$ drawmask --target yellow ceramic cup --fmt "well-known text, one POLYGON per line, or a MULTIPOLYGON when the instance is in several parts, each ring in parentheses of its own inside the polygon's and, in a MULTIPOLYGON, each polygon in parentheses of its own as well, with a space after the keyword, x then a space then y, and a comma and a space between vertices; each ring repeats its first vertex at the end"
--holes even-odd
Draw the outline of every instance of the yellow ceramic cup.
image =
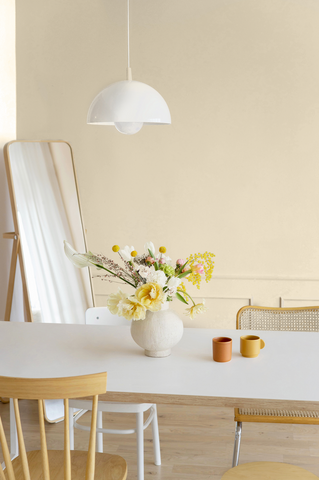
POLYGON ((241 354, 245 357, 252 358, 254 358, 258 356, 260 352, 260 349, 264 349, 265 343, 260 337, 252 335, 247 335, 245 336, 241 336, 240 339, 240 350, 241 354))

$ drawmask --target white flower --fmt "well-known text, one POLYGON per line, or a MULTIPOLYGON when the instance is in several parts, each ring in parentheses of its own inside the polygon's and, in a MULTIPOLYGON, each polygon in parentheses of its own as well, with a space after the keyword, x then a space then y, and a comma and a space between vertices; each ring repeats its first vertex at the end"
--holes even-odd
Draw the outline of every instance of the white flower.
POLYGON ((205 306, 205 300, 203 299, 202 303, 200 303, 191 307, 186 309, 185 314, 189 316, 192 321, 198 314, 203 313, 207 311, 207 309, 205 306))
POLYGON ((147 254, 149 254, 149 250, 151 251, 154 256, 155 254, 155 247, 153 243, 151 242, 146 242, 144 246, 144 248, 147 254))
POLYGON ((78 268, 82 268, 94 265, 94 264, 95 263, 90 260, 91 256, 90 254, 81 254, 75 251, 74 249, 68 242, 64 241, 64 251, 68 259, 78 268))
POLYGON ((149 274, 147 278, 147 283, 156 283, 163 287, 165 286, 167 278, 164 272, 161 270, 155 271, 155 270, 149 274))
POLYGON ((111 294, 109 297, 107 301, 107 306, 110 311, 113 315, 116 315, 121 316, 123 311, 124 301, 125 300, 127 299, 128 295, 124 293, 119 289, 117 294, 111 294))
POLYGON ((154 266, 150 267, 142 265, 139 265, 137 269, 139 273, 140 276, 146 279, 147 279, 150 274, 155 271, 154 266))
POLYGON ((125 246, 123 249, 119 250, 119 253, 125 261, 132 261, 131 252, 135 250, 133 246, 129 247, 130 246, 125 246))
POLYGON ((171 277, 167 283, 168 289, 168 294, 171 295, 172 295, 176 293, 178 287, 182 281, 182 280, 176 277, 171 277))

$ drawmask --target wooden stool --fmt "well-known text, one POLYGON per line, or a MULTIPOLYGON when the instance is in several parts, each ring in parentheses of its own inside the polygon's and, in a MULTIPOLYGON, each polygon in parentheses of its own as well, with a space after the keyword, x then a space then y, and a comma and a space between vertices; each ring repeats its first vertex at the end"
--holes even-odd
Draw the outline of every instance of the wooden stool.
POLYGON ((243 464, 229 470, 223 475, 221 480, 318 480, 318 477, 312 473, 300 467, 284 463, 266 462, 254 462, 252 463, 243 464))

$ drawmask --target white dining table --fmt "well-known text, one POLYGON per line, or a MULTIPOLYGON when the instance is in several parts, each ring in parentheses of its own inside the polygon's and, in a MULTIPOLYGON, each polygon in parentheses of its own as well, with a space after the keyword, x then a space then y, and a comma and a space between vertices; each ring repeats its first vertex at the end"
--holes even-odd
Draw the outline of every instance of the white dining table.
POLYGON ((243 358, 240 353, 240 336, 253 333, 241 330, 224 330, 189 328, 185 329, 182 339, 172 350, 172 355, 164 358, 152 358, 145 356, 143 351, 131 338, 129 326, 112 326, 0 322, 0 376, 46 378, 76 376, 107 371, 107 392, 99 396, 100 400, 146 403, 236 407, 279 408, 303 410, 319 410, 319 386, 318 377, 319 355, 319 332, 253 331, 264 340, 266 345, 257 358, 243 358), (215 363, 212 358, 212 337, 227 336, 233 339, 232 361, 226 363, 215 363))

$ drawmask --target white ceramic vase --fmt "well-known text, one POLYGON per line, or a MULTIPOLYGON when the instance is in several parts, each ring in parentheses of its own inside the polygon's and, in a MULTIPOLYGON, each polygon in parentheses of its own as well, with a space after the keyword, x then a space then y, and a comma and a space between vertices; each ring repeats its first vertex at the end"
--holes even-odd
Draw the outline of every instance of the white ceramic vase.
POLYGON ((147 311, 145 320, 132 321, 131 326, 131 333, 132 337, 137 344, 145 350, 145 355, 151 357, 165 357, 171 355, 171 348, 179 342, 183 334, 183 322, 173 311, 169 309, 169 302, 166 302, 160 311, 156 312, 147 311))

